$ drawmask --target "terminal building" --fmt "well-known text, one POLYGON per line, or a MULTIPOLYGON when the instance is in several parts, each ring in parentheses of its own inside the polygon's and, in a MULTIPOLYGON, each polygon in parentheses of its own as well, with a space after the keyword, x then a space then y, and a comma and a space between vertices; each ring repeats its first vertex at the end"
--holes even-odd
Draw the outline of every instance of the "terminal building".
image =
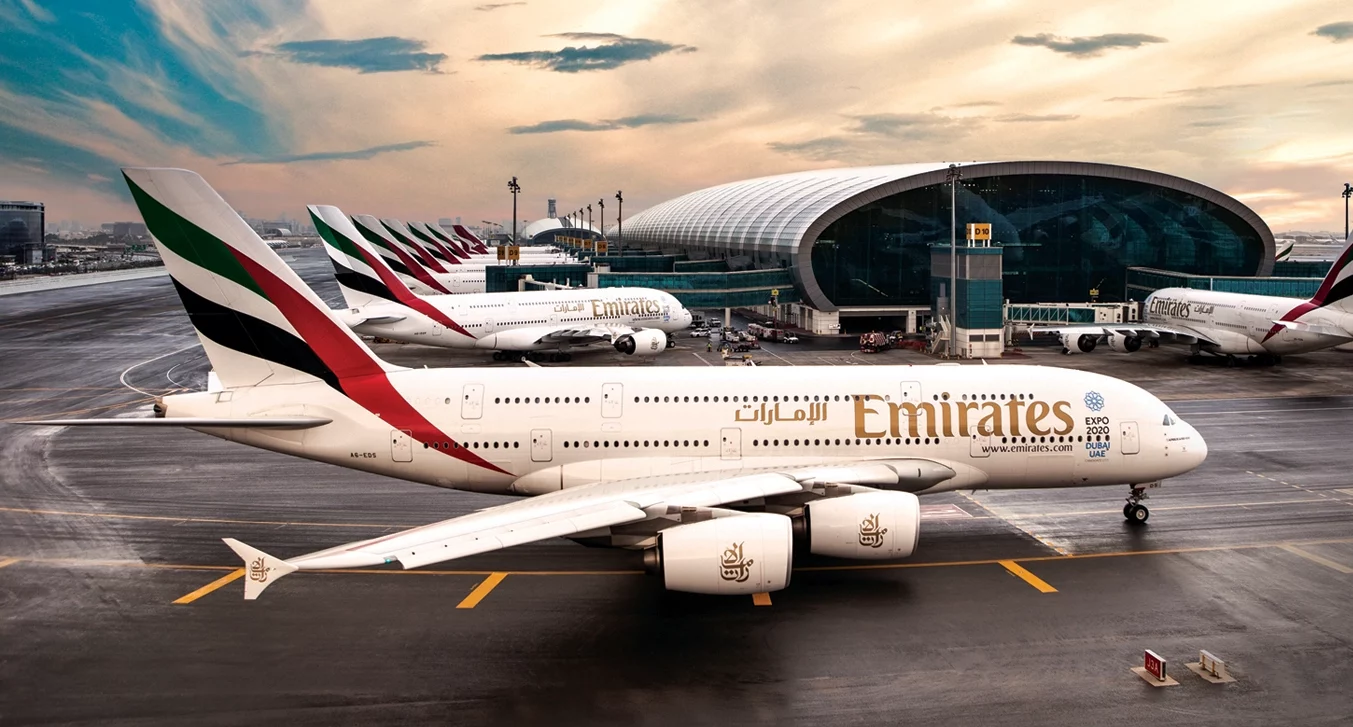
POLYGON ((1006 300, 1016 303, 1128 300, 1141 290, 1129 287, 1129 268, 1146 268, 1194 276, 1251 277, 1272 274, 1276 242, 1268 226, 1248 207, 1222 192, 1182 178, 1143 169, 1105 164, 1059 161, 1020 161, 960 164, 937 163, 815 170, 734 182, 696 191, 660 204, 624 220, 622 247, 640 247, 701 261, 723 261, 728 270, 781 270, 792 290, 780 291, 780 302, 798 301, 795 324, 816 332, 867 330, 875 327, 915 329, 918 319, 933 313, 936 299, 947 295, 951 230, 956 226, 961 247, 966 223, 990 223, 992 251, 971 259, 960 246, 961 277, 956 305, 960 328, 964 312, 981 297, 986 308, 1006 300), (951 219, 951 174, 958 176, 951 219))

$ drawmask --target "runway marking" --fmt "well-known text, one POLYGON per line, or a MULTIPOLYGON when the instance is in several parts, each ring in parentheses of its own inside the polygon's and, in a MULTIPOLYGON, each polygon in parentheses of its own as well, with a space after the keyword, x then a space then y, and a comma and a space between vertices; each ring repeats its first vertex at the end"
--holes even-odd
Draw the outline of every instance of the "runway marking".
POLYGON ((754 606, 772 606, 771 596, 767 591, 753 594, 752 598, 754 606))
POLYGON ((1334 561, 1302 549, 1292 544, 1286 544, 1278 546, 1283 550, 1344 574, 1353 574, 1353 569, 1334 561))
MULTIPOLYGON (((148 403, 155 401, 156 397, 152 396, 144 399, 139 399, 118 403, 80 409, 44 413, 37 416, 46 417, 60 417, 87 413, 102 410, 148 403)), ((31 417, 22 419, 12 419, 0 420, 0 422, 7 423, 16 423, 22 421, 34 421, 31 417)))
POLYGON ((788 365, 793 366, 797 365, 779 355, 772 352, 764 348, 762 348, 757 350, 762 353, 766 353, 786 363, 788 365))
POLYGON ((241 567, 235 569, 228 574, 171 602, 174 604, 189 604, 199 599, 238 579, 244 575, 245 569, 241 567))
MULTIPOLYGON (((975 504, 993 513, 1000 519, 1021 532, 1032 538, 1045 547, 1061 555, 1068 555, 1069 551, 1044 539, 1030 530, 1023 527, 1012 520, 1011 517, 1001 516, 995 508, 987 506, 980 502, 970 493, 965 493, 959 492, 959 495, 966 498, 975 504)), ((1025 515, 1026 518, 1031 516, 1025 515)))
POLYGON ((4 568, 15 563, 19 562, 20 559, 16 558, 4 558, 0 560, 0 568, 4 568))
POLYGON ((707 366, 712 366, 713 364, 706 360, 697 353, 695 352, 691 352, 691 355, 695 357, 707 366))
POLYGON ((151 398, 155 396, 150 394, 127 383, 126 376, 134 369, 146 364, 195 348, 200 348, 201 343, 199 342, 140 362, 132 365, 123 371, 118 380, 126 387, 151 398))
POLYGON ((1002 560, 998 562, 1008 571, 1012 574, 1020 578, 1042 593, 1056 593, 1057 590, 1013 560, 1002 560))
POLYGON ((0 512, 8 512, 29 514, 112 519, 121 519, 163 521, 178 523, 190 522, 197 523, 284 526, 303 526, 348 528, 401 529, 416 527, 411 524, 339 523, 328 523, 297 521, 264 521, 221 518, 206 518, 175 516, 142 515, 48 510, 4 507, 0 507, 0 512))
POLYGON ((492 572, 461 601, 455 608, 459 609, 473 609, 510 574, 506 572, 492 572))

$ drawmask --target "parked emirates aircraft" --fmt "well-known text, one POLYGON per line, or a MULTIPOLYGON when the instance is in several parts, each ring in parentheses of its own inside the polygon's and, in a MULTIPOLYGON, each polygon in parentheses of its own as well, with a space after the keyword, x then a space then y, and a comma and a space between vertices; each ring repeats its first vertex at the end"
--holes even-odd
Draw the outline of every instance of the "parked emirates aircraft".
POLYGON ((453 272, 438 273, 431 270, 420 261, 421 256, 401 243, 381 222, 371 215, 354 215, 351 220, 361 236, 374 247, 389 266, 412 291, 420 295, 430 295, 484 293, 486 289, 486 276, 483 265, 469 265, 458 267, 453 272))
MULTIPOLYGON (((417 256, 424 264, 435 272, 442 273, 452 272, 460 266, 492 266, 508 264, 507 262, 498 260, 496 250, 493 255, 477 255, 472 258, 463 260, 453 255, 448 257, 429 242, 430 238, 414 233, 411 226, 395 219, 382 219, 381 222, 391 234, 408 250, 417 256)), ((520 247, 518 251, 521 257, 527 258, 525 264, 548 264, 569 262, 570 258, 566 255, 547 248, 520 247)))
POLYGON ((473 252, 486 253, 491 252, 488 245, 480 238, 463 225, 457 224, 452 225, 452 232, 460 238, 471 243, 473 252))
MULTIPOLYGON (((456 255, 462 263, 478 261, 497 261, 497 250, 492 250, 482 253, 471 251, 472 244, 446 231, 437 224, 411 222, 406 225, 419 240, 429 242, 425 246, 435 254, 439 251, 456 255)), ((539 264, 545 260, 556 260, 567 263, 573 259, 553 247, 547 246, 528 245, 518 247, 519 258, 529 264, 539 264)))
POLYGON ((1031 332, 1049 332, 1059 334, 1066 354, 1091 352, 1104 340, 1113 351, 1128 352, 1139 350, 1144 339, 1156 339, 1168 334, 1192 344, 1192 351, 1231 357, 1248 354, 1276 364, 1283 355, 1305 353, 1334 347, 1353 341, 1353 243, 1345 247, 1323 280, 1315 295, 1308 300, 1177 288, 1160 289, 1145 298, 1143 322, 1111 325, 1094 324, 1032 327, 1031 332))
POLYGON ((693 317, 670 293, 642 288, 579 289, 419 297, 408 288, 337 207, 311 205, 309 211, 334 266, 339 286, 348 308, 338 314, 356 332, 406 342, 452 348, 494 350, 494 360, 517 359, 525 352, 550 351, 552 361, 569 360, 568 349, 605 344, 627 355, 655 356, 670 347, 670 334, 688 327, 693 317))
POLYGON ((1208 452, 1202 437, 1156 397, 1129 383, 1093 373, 1031 366, 869 366, 838 379, 835 369, 717 367, 405 369, 377 359, 199 176, 182 169, 125 169, 124 175, 220 381, 213 391, 168 395, 157 404, 158 419, 63 420, 43 424, 179 425, 260 448, 442 487, 531 496, 449 520, 283 559, 229 538, 225 542, 246 561, 245 598, 250 599, 295 570, 367 567, 394 562, 412 568, 552 537, 639 550, 668 589, 709 594, 746 594, 779 590, 789 585, 793 550, 864 560, 898 559, 914 553, 921 528, 917 495, 963 489, 1130 485, 1129 519, 1145 521, 1144 487, 1197 468, 1208 452))

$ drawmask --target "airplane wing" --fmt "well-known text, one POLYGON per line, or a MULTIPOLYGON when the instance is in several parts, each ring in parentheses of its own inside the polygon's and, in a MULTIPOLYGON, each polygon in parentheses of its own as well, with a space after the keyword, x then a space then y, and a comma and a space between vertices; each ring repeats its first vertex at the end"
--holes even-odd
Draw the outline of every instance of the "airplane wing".
POLYGON ((485 348, 518 349, 525 349, 543 344, 580 345, 603 342, 613 342, 621 336, 635 332, 639 329, 630 326, 610 325, 561 325, 559 326, 539 326, 511 329, 480 339, 478 345, 485 348))
POLYGON ((1036 333, 1107 336, 1112 333, 1127 336, 1136 336, 1144 338, 1160 338, 1165 335, 1177 337, 1187 342, 1197 341, 1217 345, 1217 340, 1200 330, 1183 326, 1170 326, 1137 322, 1124 324, 1091 324, 1035 325, 1029 327, 1028 331, 1031 336, 1036 333))
POLYGON ((371 539, 359 541, 283 560, 234 539, 223 539, 246 563, 245 598, 251 601, 281 576, 299 570, 367 567, 396 562, 408 569, 554 537, 566 536, 612 526, 655 519, 690 508, 709 508, 731 503, 811 491, 815 485, 827 483, 871 485, 909 483, 918 488, 953 477, 955 471, 940 463, 918 458, 886 462, 866 462, 854 465, 803 466, 748 474, 713 473, 661 475, 583 485, 501 505, 451 519, 371 539))

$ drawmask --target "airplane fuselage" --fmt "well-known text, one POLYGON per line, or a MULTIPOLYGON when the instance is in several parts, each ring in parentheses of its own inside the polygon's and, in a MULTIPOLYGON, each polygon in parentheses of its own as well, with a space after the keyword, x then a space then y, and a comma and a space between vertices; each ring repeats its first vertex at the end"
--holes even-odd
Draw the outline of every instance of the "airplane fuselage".
POLYGON ((301 457, 443 487, 504 494, 539 494, 585 483, 682 472, 744 472, 761 468, 823 463, 855 465, 870 461, 903 462, 917 469, 911 490, 925 493, 964 489, 1086 486, 1151 482, 1190 471, 1207 455, 1200 435, 1155 397, 1133 385, 1093 373, 1029 366, 882 366, 854 370, 838 381, 826 369, 810 376, 801 368, 717 368, 690 374, 679 368, 555 368, 540 376, 530 369, 409 370, 388 374, 390 383, 418 412, 403 420, 364 408, 323 383, 266 386, 169 396, 162 400, 168 416, 217 417, 305 416, 332 419, 332 423, 309 429, 202 429, 205 433, 301 457))
POLYGON ((1261 354, 1276 356, 1309 352, 1333 347, 1348 342, 1348 338, 1322 332, 1322 328, 1347 331, 1353 329, 1353 316, 1334 309, 1316 307, 1303 299, 1174 288, 1155 291, 1143 302, 1143 321, 1147 323, 1190 328, 1212 337, 1219 345, 1201 343, 1201 348, 1215 353, 1236 355, 1261 354))

